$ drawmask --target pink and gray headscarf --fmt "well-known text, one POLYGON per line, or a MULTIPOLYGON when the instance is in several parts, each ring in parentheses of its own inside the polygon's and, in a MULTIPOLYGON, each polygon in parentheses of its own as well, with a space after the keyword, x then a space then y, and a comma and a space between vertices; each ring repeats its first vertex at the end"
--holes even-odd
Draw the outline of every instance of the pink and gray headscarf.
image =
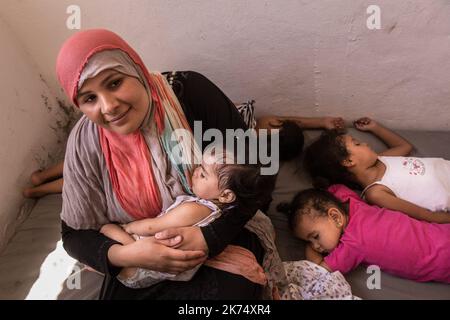
POLYGON ((129 215, 136 219, 156 216, 175 199, 163 189, 165 172, 157 171, 171 166, 176 169, 178 180, 185 192, 190 193, 190 178, 192 173, 194 162, 198 161, 199 150, 192 137, 192 133, 179 102, 165 78, 161 74, 149 72, 136 52, 121 38, 110 30, 94 29, 77 33, 67 40, 62 47, 57 58, 56 70, 58 79, 66 93, 73 103, 78 106, 77 95, 85 80, 94 77, 102 71, 108 69, 114 69, 124 74, 138 78, 147 90, 151 103, 145 122, 139 130, 126 136, 98 127, 101 148, 104 156, 115 195, 123 208, 129 215), (177 152, 173 152, 175 146, 186 153, 186 159, 194 159, 190 164, 181 159, 177 152), (177 133, 177 129, 184 129, 184 132, 190 132, 190 137, 182 139, 177 133), (149 140, 148 135, 157 135, 157 139, 149 140))

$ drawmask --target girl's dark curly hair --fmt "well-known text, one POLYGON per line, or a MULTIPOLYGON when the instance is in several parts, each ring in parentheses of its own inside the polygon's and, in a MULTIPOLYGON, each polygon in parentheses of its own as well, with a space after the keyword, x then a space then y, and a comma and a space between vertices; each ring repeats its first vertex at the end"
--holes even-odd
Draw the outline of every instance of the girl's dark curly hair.
POLYGON ((332 184, 344 184, 352 188, 359 189, 361 188, 355 181, 352 173, 349 172, 347 168, 341 163, 347 159, 350 155, 346 148, 343 135, 347 134, 345 130, 330 130, 322 132, 321 136, 308 147, 305 152, 305 160, 304 164, 307 171, 313 180, 313 185, 319 188, 325 188, 332 184))
POLYGON ((345 205, 337 199, 334 195, 327 191, 322 189, 315 189, 311 188, 297 193, 296 195, 290 203, 286 202, 280 203, 277 207, 277 211, 285 213, 288 217, 289 228, 293 231, 298 224, 301 216, 304 215, 327 216, 328 209, 331 207, 337 207, 342 213, 347 214, 347 209, 345 205))
POLYGON ((282 120, 279 125, 271 124, 271 126, 279 130, 279 157, 280 161, 289 161, 295 158, 300 156, 303 150, 304 144, 304 136, 302 128, 294 121, 286 120, 282 120))

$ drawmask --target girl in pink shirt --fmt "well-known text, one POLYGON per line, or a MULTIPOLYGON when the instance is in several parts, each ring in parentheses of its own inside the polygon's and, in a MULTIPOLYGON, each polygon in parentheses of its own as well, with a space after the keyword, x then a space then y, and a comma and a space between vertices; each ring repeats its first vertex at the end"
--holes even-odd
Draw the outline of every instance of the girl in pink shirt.
POLYGON ((282 204, 278 206, 279 210, 288 213, 290 226, 295 236, 309 242, 306 251, 306 258, 330 271, 339 271, 344 274, 362 264, 379 266, 381 270, 401 277, 423 282, 434 281, 450 283, 450 224, 439 224, 416 220, 400 212, 367 204, 353 191, 342 185, 332 185, 328 190, 310 189, 301 192, 296 195, 290 204, 282 204))

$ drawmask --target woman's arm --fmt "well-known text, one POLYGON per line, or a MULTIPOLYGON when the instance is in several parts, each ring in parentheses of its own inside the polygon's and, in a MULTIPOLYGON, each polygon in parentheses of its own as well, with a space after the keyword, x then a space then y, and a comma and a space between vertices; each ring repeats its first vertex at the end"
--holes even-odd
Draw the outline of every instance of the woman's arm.
POLYGON ((108 251, 112 246, 117 245, 121 246, 122 245, 118 242, 109 238, 95 230, 76 230, 70 227, 62 220, 62 240, 64 248, 70 256, 102 273, 107 273, 115 277, 120 271, 121 268, 115 266, 108 261, 108 251))
POLYGON ((189 202, 180 205, 163 215, 157 217, 133 221, 123 226, 125 231, 130 234, 136 234, 142 236, 150 236, 169 228, 191 226, 199 222, 208 216, 212 212, 209 208, 203 205, 193 202, 189 202))
POLYGON ((414 147, 405 139, 400 136, 389 129, 384 127, 373 120, 369 118, 365 117, 358 120, 354 123, 355 127, 359 130, 364 131, 369 131, 378 137, 384 142, 388 145, 389 149, 386 150, 380 153, 381 156, 405 156, 411 153, 414 147))
POLYGON ((120 226, 116 224, 106 224, 100 229, 100 233, 101 233, 110 238, 119 242, 124 245, 126 245, 134 242, 135 241, 133 237, 128 233, 120 226))
POLYGON ((399 198, 386 191, 383 186, 375 185, 367 190, 366 194, 366 198, 369 203, 393 210, 402 212, 409 216, 418 220, 422 220, 430 222, 441 223, 450 223, 450 214, 445 212, 433 212, 429 210, 416 205, 408 201, 399 198))

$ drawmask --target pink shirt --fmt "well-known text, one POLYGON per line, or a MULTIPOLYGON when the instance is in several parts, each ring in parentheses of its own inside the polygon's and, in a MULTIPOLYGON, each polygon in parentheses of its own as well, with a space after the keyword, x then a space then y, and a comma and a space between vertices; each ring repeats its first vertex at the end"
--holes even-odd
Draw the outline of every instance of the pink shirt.
POLYGON ((424 222, 411 218, 403 213, 367 204, 353 191, 342 185, 334 185, 327 189, 343 202, 349 201, 349 221, 340 240, 339 245, 323 260, 334 271, 338 270, 343 273, 347 273, 362 263, 368 265, 378 265, 381 270, 401 277, 419 281, 436 281, 450 283, 450 224, 440 224, 424 222))

